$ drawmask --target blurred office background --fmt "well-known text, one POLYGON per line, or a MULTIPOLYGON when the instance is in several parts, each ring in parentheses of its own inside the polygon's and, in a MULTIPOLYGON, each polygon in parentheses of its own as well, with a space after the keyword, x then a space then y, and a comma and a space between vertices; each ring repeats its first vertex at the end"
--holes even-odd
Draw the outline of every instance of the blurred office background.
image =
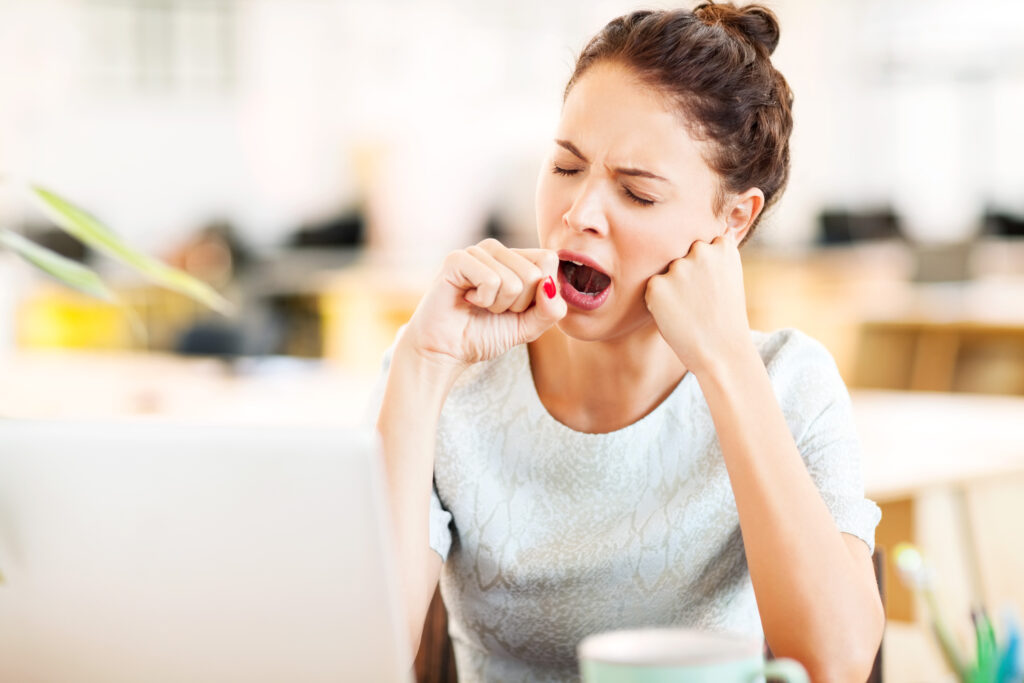
MULTIPOLYGON (((0 252, 0 415, 122 416, 355 421, 397 327, 406 321, 446 252, 494 235, 510 246, 535 246, 533 187, 557 121, 562 91, 580 47, 610 18, 641 6, 619 0, 556 2, 533 0, 0 0, 0 223, 97 268, 113 284, 123 306, 88 299, 39 276, 9 253, 0 252), (241 306, 238 318, 223 319, 182 297, 154 287, 61 234, 27 199, 25 180, 55 189, 105 221, 129 242, 203 278, 241 306)), ((773 59, 796 92, 792 174, 788 191, 744 251, 751 323, 758 329, 797 326, 827 344, 852 390, 864 436, 867 492, 884 506, 879 546, 913 539, 937 560, 951 618, 964 623, 969 603, 1024 606, 1024 550, 1005 541, 1024 537, 1024 515, 1011 503, 1024 487, 1024 130, 1024 3, 990 0, 981 11, 939 0, 768 0, 782 21, 782 39, 773 59)), ((942 680, 948 671, 929 635, 921 602, 898 583, 890 561, 887 680, 942 680)))

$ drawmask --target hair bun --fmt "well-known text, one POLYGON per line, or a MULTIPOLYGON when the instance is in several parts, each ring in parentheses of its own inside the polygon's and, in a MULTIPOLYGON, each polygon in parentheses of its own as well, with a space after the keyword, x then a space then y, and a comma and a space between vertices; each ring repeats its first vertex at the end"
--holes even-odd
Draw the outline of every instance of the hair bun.
POLYGON ((768 55, 772 54, 778 45, 780 32, 778 19, 772 10, 760 5, 753 4, 738 8, 732 3, 719 4, 705 1, 694 9, 694 14, 705 23, 712 26, 718 24, 743 36, 750 42, 763 46, 768 55))

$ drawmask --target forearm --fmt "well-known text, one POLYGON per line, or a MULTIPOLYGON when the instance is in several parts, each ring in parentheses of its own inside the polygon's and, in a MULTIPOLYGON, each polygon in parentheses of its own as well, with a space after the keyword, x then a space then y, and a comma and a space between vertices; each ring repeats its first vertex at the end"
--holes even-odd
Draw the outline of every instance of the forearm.
POLYGON ((440 413, 448 393, 459 373, 456 369, 425 360, 400 341, 393 354, 377 424, 381 440, 394 539, 411 641, 415 653, 425 616, 435 589, 440 568, 440 558, 429 546, 429 511, 433 472, 436 432, 440 413))
POLYGON ((766 637, 775 655, 792 657, 804 663, 814 680, 849 680, 850 672, 870 663, 881 632, 881 613, 876 587, 864 581, 860 565, 844 542, 801 457, 782 412, 760 356, 752 345, 738 349, 696 374, 712 415, 737 505, 747 561, 766 637))

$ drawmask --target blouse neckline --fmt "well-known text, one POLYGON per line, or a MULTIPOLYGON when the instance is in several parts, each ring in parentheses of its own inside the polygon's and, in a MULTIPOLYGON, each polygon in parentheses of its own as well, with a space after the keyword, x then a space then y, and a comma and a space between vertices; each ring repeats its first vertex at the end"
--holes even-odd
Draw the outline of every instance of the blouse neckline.
POLYGON ((543 422, 550 424, 556 429, 574 438, 586 440, 615 439, 624 438, 661 418, 670 403, 678 400, 681 395, 690 390, 691 385, 696 383, 695 375, 688 370, 669 394, 652 410, 638 420, 614 431, 595 433, 578 431, 557 420, 548 410, 541 400, 535 384, 528 348, 525 343, 514 347, 519 356, 520 371, 526 375, 524 380, 528 386, 528 398, 532 408, 538 411, 543 422))

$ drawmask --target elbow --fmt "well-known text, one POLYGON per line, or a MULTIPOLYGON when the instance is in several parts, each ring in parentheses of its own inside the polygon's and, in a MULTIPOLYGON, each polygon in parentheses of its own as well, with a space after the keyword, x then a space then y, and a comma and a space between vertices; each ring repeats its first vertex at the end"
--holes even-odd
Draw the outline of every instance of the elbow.
POLYGON ((862 659, 849 657, 842 660, 823 661, 805 664, 809 679, 815 683, 866 683, 871 673, 875 658, 873 654, 870 659, 862 659))
POLYGON ((880 649, 884 627, 884 616, 879 619, 878 627, 866 633, 863 637, 851 638, 824 652, 817 652, 806 658, 800 660, 806 668, 810 680, 816 683, 863 683, 867 681, 872 671, 880 649))
POLYGON ((777 655, 794 659, 802 664, 807 672, 809 679, 815 683, 865 683, 871 674, 881 646, 885 623, 884 611, 880 601, 876 597, 877 605, 864 619, 864 625, 841 632, 833 632, 828 638, 792 643, 797 651, 786 652, 781 646, 777 655))
POLYGON ((410 661, 414 663, 419 653, 422 642, 423 630, 421 626, 418 630, 414 625, 410 630, 411 657, 410 661))

